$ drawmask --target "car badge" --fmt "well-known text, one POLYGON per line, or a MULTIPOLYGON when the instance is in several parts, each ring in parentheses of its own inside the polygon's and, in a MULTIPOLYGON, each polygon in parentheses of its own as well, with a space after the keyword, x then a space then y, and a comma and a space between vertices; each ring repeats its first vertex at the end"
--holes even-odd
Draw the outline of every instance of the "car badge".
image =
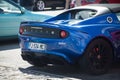
POLYGON ((107 17, 107 22, 112 23, 113 21, 112 17, 107 17))
POLYGON ((30 27, 33 29, 44 29, 41 27, 30 27))
POLYGON ((66 43, 64 42, 58 42, 59 45, 66 45, 66 43))

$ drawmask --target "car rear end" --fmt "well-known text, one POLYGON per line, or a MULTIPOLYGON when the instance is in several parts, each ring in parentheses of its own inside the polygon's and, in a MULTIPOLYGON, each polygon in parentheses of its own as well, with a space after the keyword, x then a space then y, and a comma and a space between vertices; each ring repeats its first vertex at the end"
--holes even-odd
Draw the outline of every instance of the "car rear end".
POLYGON ((39 22, 22 22, 19 31, 20 46, 22 51, 22 58, 25 60, 30 61, 36 59, 34 58, 38 58, 43 62, 47 64, 51 63, 56 64, 74 64, 79 56, 81 51, 78 49, 80 45, 78 44, 80 44, 78 39, 74 37, 72 37, 69 31, 70 30, 60 28, 60 26, 59 25, 43 23, 39 22))

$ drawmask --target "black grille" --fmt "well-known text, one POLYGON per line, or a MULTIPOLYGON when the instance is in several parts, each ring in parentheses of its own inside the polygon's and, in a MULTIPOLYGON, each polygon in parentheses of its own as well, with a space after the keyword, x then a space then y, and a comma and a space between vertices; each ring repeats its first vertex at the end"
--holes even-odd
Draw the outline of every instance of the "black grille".
POLYGON ((56 28, 42 27, 34 27, 27 26, 23 27, 24 31, 22 35, 32 36, 44 38, 60 38, 60 32, 61 30, 56 28))

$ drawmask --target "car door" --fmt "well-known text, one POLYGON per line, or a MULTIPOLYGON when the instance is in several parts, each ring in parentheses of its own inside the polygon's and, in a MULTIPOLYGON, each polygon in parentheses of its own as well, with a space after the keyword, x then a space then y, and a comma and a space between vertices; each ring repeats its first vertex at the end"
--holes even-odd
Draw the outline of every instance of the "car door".
POLYGON ((21 20, 22 13, 21 12, 19 8, 15 6, 11 3, 10 3, 5 0, 1 0, 0 3, 0 37, 12 36, 16 36, 17 35, 21 20))

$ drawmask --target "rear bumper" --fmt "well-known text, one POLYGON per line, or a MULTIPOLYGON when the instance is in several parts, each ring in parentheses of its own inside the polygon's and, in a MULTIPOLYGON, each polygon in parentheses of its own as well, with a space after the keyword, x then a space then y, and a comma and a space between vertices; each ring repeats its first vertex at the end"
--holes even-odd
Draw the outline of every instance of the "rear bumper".
MULTIPOLYGON (((77 62, 79 58, 82 54, 80 47, 80 42, 78 43, 79 40, 69 39, 70 38, 65 39, 61 40, 63 39, 46 39, 42 38, 32 37, 21 36, 20 39, 20 46, 22 51, 22 55, 26 54, 25 55, 25 56, 22 57, 26 57, 27 54, 27 58, 30 56, 34 55, 36 56, 34 57, 39 56, 39 58, 41 58, 40 55, 45 56, 46 59, 46 55, 47 56, 50 56, 49 58, 55 59, 59 59, 61 61, 66 63, 66 62, 70 64, 76 64, 76 62, 77 62), (44 50, 35 50, 29 49, 29 44, 30 42, 34 42, 41 43, 46 45, 46 49, 44 50), (29 52, 30 54, 28 54, 29 52), (52 56, 54 56, 56 57, 54 57, 52 56)), ((30 59, 26 59, 28 60, 30 59)), ((47 58, 48 59, 48 57, 47 58)))
POLYGON ((74 35, 70 37, 68 37, 64 39, 55 39, 43 38, 30 36, 20 35, 19 41, 20 39, 20 45, 22 52, 23 57, 27 57, 22 59, 26 60, 30 60, 30 59, 26 59, 30 57, 31 58, 31 57, 35 58, 37 57, 43 61, 46 59, 47 59, 48 62, 50 60, 51 62, 59 60, 57 61, 59 62, 60 60, 60 62, 72 64, 76 64, 78 61, 78 60, 83 53, 84 51, 84 45, 85 47, 84 43, 85 44, 83 40, 84 39, 82 39, 78 37, 75 36, 77 35, 74 35), (30 48, 30 44, 31 42, 34 43, 44 44, 46 48, 44 50, 36 49, 32 49, 30 48), (43 56, 45 59, 42 59, 43 56), (54 59, 56 60, 53 60, 54 59))
POLYGON ((55 55, 48 54, 44 53, 40 53, 28 52, 22 52, 21 57, 22 55, 23 60, 31 62, 30 61, 36 60, 36 59, 45 64, 52 64, 63 65, 67 65, 71 63, 69 63, 62 57, 55 55))

